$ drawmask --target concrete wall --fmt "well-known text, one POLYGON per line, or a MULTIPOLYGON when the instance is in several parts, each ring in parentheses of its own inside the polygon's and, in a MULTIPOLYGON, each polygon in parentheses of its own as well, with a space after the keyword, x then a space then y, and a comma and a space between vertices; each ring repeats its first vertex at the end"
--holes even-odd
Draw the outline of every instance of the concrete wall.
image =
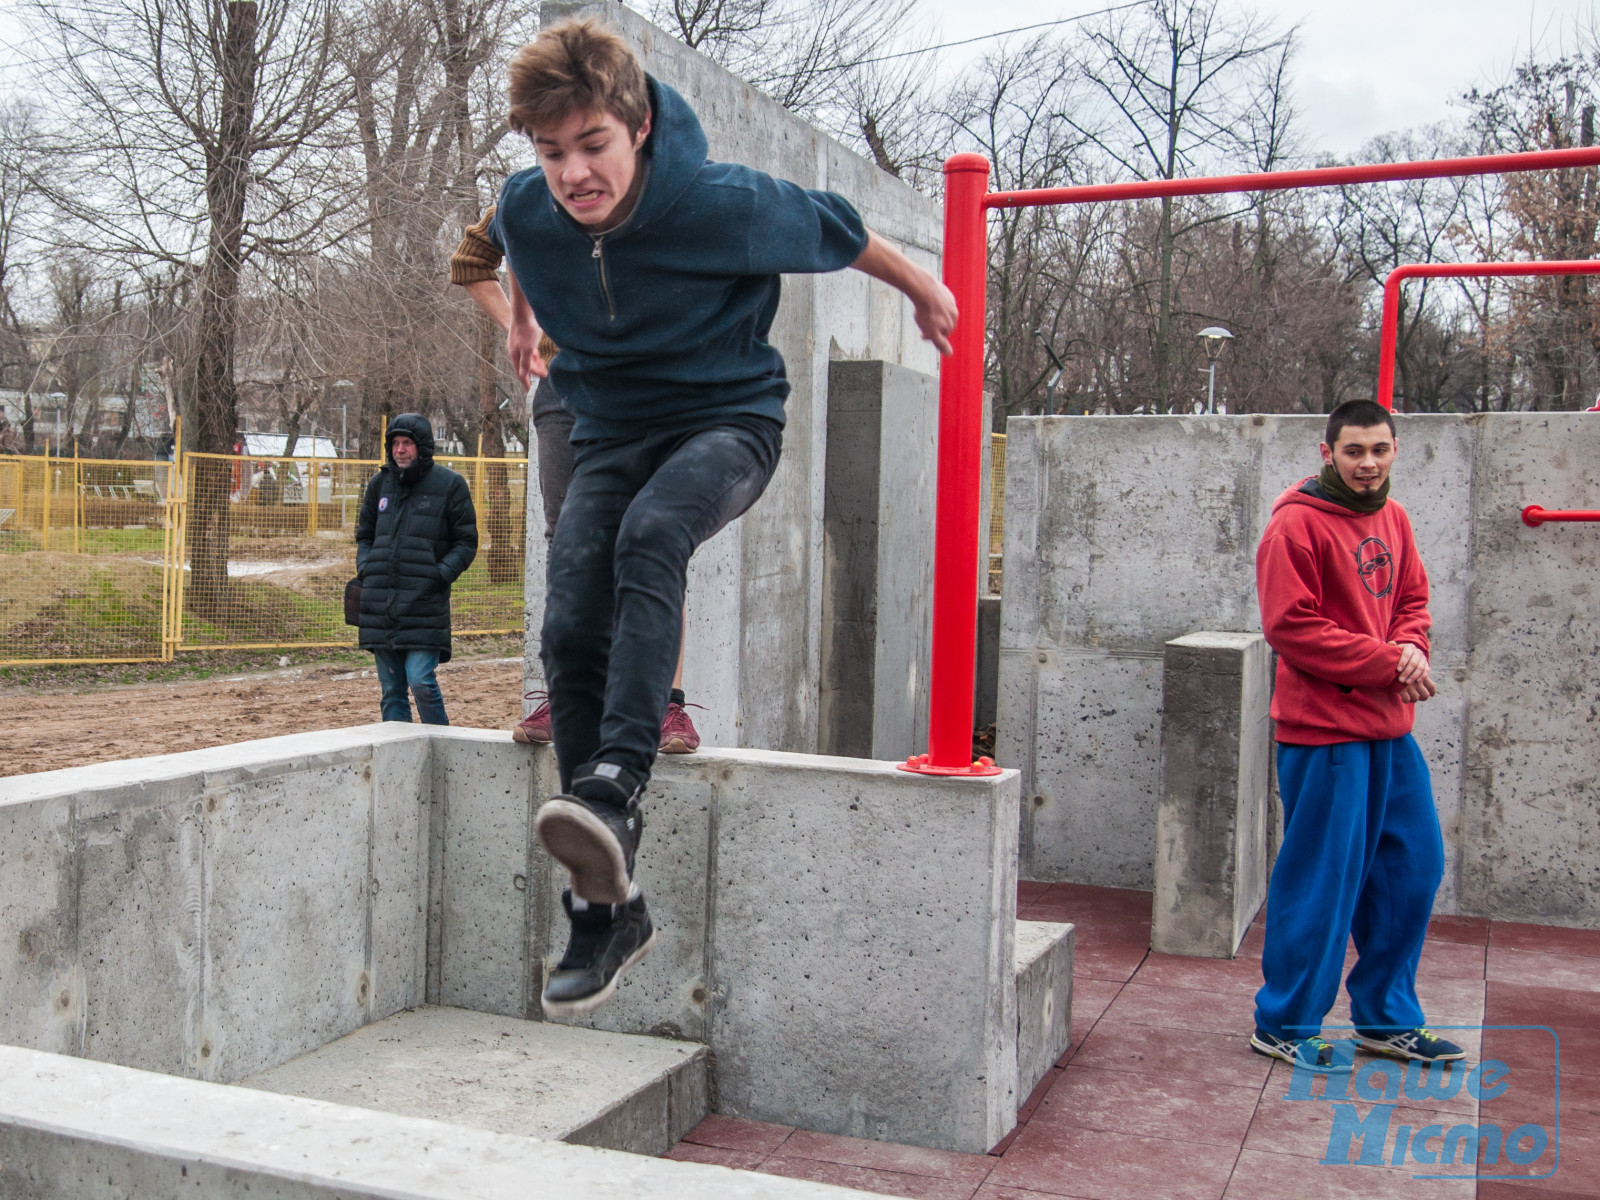
POLYGON ((403 726, 370 727, 360 739, 335 731, 0 780, 0 1042, 218 1082, 238 1081, 423 1000, 429 756, 427 735, 403 726))
MULTIPOLYGON (((0 780, 0 1043, 226 1083, 253 1076, 409 1006, 425 1002, 537 1020, 543 980, 566 946, 558 895, 565 881, 531 836, 533 813, 555 788, 553 752, 514 744, 508 733, 384 724, 0 780)), ((827 1131, 982 1153, 1011 1130, 1019 1100, 1015 921, 1018 776, 932 781, 880 763, 735 749, 667 759, 652 782, 639 874, 660 930, 656 948, 588 1024, 615 1031, 683 1037, 712 1047, 721 1111, 827 1131)), ((1036 1016, 1027 1027, 1047 1040, 1056 1026, 1036 1016)))
POLYGON ((925 745, 928 707, 937 427, 937 379, 884 362, 832 362, 826 463, 824 595, 819 750, 824 754, 901 761, 925 745))
MULTIPOLYGON (((694 717, 707 744, 811 752, 818 746, 822 612, 824 479, 829 361, 836 359, 878 359, 931 374, 937 372, 937 352, 920 338, 908 303, 894 290, 855 271, 788 278, 770 340, 784 355, 792 386, 782 461, 762 500, 747 514, 697 551, 689 571, 686 692, 706 709, 694 717)), ((931 270, 937 267, 940 239, 939 211, 936 204, 787 112, 771 100, 618 3, 544 1, 542 20, 601 14, 635 45, 646 70, 681 92, 698 113, 715 159, 739 161, 805 186, 838 191, 858 207, 867 224, 931 270)), ((540 687, 537 648, 544 584, 544 552, 536 489, 529 489, 527 688, 540 687)))
MULTIPOLYGON (((1323 417, 1015 418, 1008 427, 1005 576, 1001 662, 999 760, 1024 773, 1023 876, 1150 888, 1158 777, 1162 644, 1193 629, 1259 631, 1252 556, 1276 495, 1316 469, 1323 417)), ((1595 605, 1600 542, 1593 525, 1522 526, 1521 507, 1592 508, 1600 494, 1600 418, 1578 413, 1398 417, 1400 446, 1392 494, 1408 508, 1432 583, 1433 665, 1441 694, 1418 709, 1416 735, 1430 763, 1446 844, 1447 868, 1437 910, 1581 925, 1600 925, 1600 817, 1595 806, 1593 721, 1600 637, 1595 605)))

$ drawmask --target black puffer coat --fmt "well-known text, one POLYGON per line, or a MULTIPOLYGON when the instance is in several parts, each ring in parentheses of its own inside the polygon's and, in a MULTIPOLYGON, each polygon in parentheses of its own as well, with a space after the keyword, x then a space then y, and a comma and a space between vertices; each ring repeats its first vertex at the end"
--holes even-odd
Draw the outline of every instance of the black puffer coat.
POLYGON ((450 660, 450 586, 475 559, 478 541, 475 511, 469 488, 462 476, 433 462, 434 443, 430 423, 418 414, 401 414, 389 425, 386 438, 386 465, 370 480, 363 498, 356 531, 358 572, 362 585, 359 642, 363 649, 439 651, 441 662, 450 660), (418 447, 418 458, 403 472, 392 459, 392 441, 396 435, 410 436, 418 447))

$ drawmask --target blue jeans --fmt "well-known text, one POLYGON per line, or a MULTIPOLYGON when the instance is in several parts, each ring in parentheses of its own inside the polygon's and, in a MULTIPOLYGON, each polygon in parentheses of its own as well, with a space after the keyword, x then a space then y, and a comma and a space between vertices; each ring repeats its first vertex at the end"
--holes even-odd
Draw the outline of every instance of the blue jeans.
POLYGON ((382 691, 381 708, 383 721, 411 722, 411 712, 407 687, 415 698, 421 724, 449 725, 441 692, 435 678, 435 670, 439 661, 439 652, 427 650, 377 650, 372 651, 382 691))
POLYGON ((1270 879, 1262 968, 1265 983, 1256 996, 1256 1024, 1273 1036, 1299 1038, 1316 1034, 1337 997, 1348 938, 1353 937, 1359 958, 1345 981, 1357 1030, 1391 1033, 1426 1023, 1415 990, 1416 968, 1445 860, 1426 762, 1410 734, 1392 740, 1313 746, 1278 744, 1278 778, 1284 813, 1283 842, 1270 879))
POLYGON ((541 650, 548 685, 559 774, 566 790, 577 767, 605 761, 622 767, 643 782, 654 762, 679 651, 687 565, 694 549, 748 509, 762 493, 777 466, 782 429, 774 422, 749 417, 745 421, 695 430, 575 444, 574 469, 551 544, 541 650))

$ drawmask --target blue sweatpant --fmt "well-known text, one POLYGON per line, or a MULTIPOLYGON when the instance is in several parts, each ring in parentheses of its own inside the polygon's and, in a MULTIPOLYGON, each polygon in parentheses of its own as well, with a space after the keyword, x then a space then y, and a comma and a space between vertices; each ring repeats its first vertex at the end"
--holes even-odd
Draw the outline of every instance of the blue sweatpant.
POLYGON ((1426 1023, 1414 989, 1417 964, 1443 868, 1443 846, 1426 763, 1410 734, 1393 740, 1313 746, 1277 745, 1279 788, 1284 810, 1284 837, 1270 880, 1262 967, 1265 983, 1256 995, 1256 1025, 1273 1036, 1299 1038, 1317 1034, 1337 997, 1348 936, 1353 938, 1359 956, 1346 981, 1355 1028, 1372 1033, 1414 1028, 1426 1023))

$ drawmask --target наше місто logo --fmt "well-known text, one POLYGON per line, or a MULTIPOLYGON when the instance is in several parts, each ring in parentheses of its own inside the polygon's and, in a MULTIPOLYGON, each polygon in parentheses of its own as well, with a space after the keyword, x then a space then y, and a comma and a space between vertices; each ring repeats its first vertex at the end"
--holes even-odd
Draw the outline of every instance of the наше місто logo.
MULTIPOLYGON (((1328 1106, 1331 1121, 1323 1165, 1410 1167, 1417 1178, 1531 1179, 1551 1177, 1559 1167, 1559 1041, 1553 1029, 1534 1026, 1447 1026, 1440 1029, 1484 1030, 1485 1050, 1480 1060, 1429 1063, 1365 1057, 1345 1073, 1323 1075, 1295 1067, 1284 1099, 1328 1106), (1490 1031, 1519 1031, 1517 1040, 1494 1037, 1490 1031)), ((1346 1063, 1353 1063, 1354 1043, 1329 1030, 1336 1054, 1346 1063)))

